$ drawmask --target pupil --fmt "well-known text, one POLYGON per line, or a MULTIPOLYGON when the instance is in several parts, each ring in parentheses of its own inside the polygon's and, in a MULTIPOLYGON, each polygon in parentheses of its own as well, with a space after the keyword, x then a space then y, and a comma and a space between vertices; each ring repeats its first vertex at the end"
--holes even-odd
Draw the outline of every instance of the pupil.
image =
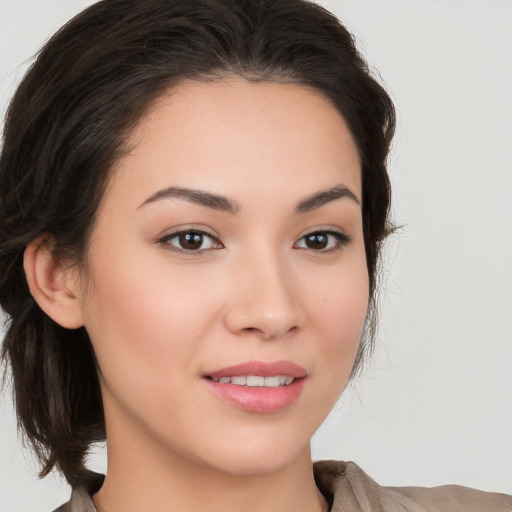
POLYGON ((323 249, 327 246, 328 242, 328 238, 327 235, 323 234, 311 234, 306 237, 306 244, 308 248, 313 249, 323 249))
POLYGON ((202 244, 203 240, 203 235, 199 233, 195 232, 189 232, 180 234, 179 239, 181 247, 185 249, 192 250, 196 250, 200 248, 202 244))

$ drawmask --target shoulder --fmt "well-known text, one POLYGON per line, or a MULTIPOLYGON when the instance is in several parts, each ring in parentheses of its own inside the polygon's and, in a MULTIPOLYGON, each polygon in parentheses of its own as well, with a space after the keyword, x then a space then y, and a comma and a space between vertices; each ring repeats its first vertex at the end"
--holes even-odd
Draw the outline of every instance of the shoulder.
POLYGON ((85 469, 80 475, 76 486, 74 486, 72 492, 70 500, 53 511, 54 512, 97 512, 93 502, 92 497, 102 486, 105 476, 85 469))
POLYGON ((332 512, 444 512, 512 512, 512 496, 496 493, 489 493, 461 486, 451 485, 431 488, 417 487, 385 487, 378 484, 372 479, 358 466, 351 462, 329 461, 315 462, 315 478, 318 486, 327 499, 332 503, 332 512))

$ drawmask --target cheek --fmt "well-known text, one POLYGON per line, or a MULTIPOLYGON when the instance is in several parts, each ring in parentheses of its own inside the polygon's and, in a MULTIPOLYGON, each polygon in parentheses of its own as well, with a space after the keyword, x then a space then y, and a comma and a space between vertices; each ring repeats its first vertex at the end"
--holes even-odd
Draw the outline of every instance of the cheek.
POLYGON ((311 322, 317 333, 317 342, 321 358, 318 362, 317 371, 322 373, 322 378, 325 394, 333 404, 346 384, 351 373, 360 342, 367 314, 369 295, 369 282, 365 258, 363 250, 350 255, 350 260, 336 272, 332 272, 319 282, 317 274, 314 285, 309 286, 310 292, 308 302, 311 322))
POLYGON ((200 273, 176 271, 171 273, 170 265, 150 259, 137 259, 127 254, 117 254, 115 258, 98 254, 95 261, 103 263, 95 265, 94 280, 91 284, 91 292, 84 306, 86 327, 92 341, 102 376, 111 379, 129 376, 132 382, 146 382, 160 380, 169 385, 176 374, 173 370, 180 367, 189 367, 202 340, 211 328, 216 311, 215 287, 201 287, 202 277, 200 273))
POLYGON ((348 252, 346 261, 335 270, 329 269, 323 274, 316 272, 314 279, 307 286, 309 291, 308 308, 311 314, 315 318, 321 328, 330 333, 328 339, 351 340, 358 341, 366 318, 369 298, 369 281, 365 258, 363 250, 348 252))

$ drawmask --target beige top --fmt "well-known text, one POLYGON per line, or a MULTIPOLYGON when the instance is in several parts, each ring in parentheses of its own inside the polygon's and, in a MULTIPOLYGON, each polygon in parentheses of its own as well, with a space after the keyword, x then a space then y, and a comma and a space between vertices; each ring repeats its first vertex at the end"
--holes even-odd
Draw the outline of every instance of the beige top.
MULTIPOLYGON (((331 506, 331 512, 512 512, 512 496, 496 493, 489 493, 460 486, 450 485, 432 488, 414 487, 383 487, 379 485, 352 462, 322 461, 314 464, 315 479, 319 488, 331 506)), ((104 479, 103 475, 85 471, 83 485, 73 489, 71 500, 53 512, 97 512, 92 500, 92 495, 100 489, 104 479)))

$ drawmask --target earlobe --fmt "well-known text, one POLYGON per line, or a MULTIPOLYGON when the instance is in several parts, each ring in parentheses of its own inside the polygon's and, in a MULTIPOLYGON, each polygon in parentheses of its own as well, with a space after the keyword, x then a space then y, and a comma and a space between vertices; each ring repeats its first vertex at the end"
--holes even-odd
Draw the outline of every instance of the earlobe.
POLYGON ((61 326, 70 329, 75 329, 83 326, 82 304, 75 292, 77 287, 76 270, 55 257, 51 249, 51 245, 47 237, 41 236, 34 240, 27 246, 24 256, 24 269, 30 292, 43 311, 61 326))

